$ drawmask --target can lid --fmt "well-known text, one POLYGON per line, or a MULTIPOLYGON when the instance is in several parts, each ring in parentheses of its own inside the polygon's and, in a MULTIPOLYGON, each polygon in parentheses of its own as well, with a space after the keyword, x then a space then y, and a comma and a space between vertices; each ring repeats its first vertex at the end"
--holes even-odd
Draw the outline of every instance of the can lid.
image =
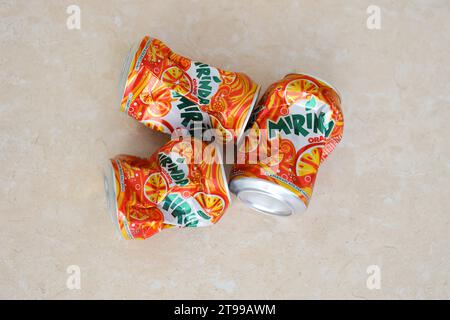
POLYGON ((238 179, 233 179, 230 184, 231 191, 247 206, 261 213, 282 216, 288 216, 296 213, 300 213, 306 210, 306 206, 297 196, 287 189, 277 184, 263 179, 253 178, 240 178, 238 179))
POLYGON ((252 190, 244 190, 239 192, 237 196, 243 203, 252 208, 260 212, 265 213, 273 214, 283 216, 287 216, 293 214, 293 208, 287 203, 272 194, 268 194, 266 191, 252 190))

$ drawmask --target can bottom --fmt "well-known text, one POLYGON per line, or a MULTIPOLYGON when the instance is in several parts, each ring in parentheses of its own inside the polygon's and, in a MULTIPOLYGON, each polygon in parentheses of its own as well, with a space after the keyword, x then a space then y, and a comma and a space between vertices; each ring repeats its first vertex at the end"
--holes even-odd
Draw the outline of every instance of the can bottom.
POLYGON ((122 65, 122 69, 119 77, 118 86, 119 104, 120 105, 122 101, 124 93, 126 88, 126 84, 132 63, 137 50, 139 47, 139 45, 135 43, 130 49, 127 54, 124 60, 122 65))
POLYGON ((279 185, 263 179, 253 178, 239 178, 231 181, 230 186, 230 190, 247 206, 261 213, 283 216, 288 216, 294 213, 300 213, 306 210, 306 206, 297 196, 287 189, 279 185))
POLYGON ((115 180, 115 175, 114 170, 112 166, 111 161, 107 161, 109 162, 104 166, 103 178, 104 176, 104 185, 106 200, 106 206, 111 218, 112 222, 115 227, 115 233, 116 237, 121 238, 120 229, 118 222, 117 201, 117 194, 115 180))

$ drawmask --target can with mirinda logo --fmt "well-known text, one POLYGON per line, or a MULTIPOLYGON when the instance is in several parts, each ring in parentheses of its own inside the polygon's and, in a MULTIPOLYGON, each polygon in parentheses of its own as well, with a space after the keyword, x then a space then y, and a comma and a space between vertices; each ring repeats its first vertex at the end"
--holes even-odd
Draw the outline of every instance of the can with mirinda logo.
POLYGON ((259 93, 260 87, 243 73, 222 70, 201 62, 191 60, 174 52, 162 41, 147 36, 142 39, 140 43, 132 48, 124 64, 119 88, 121 95, 121 110, 138 121, 155 130, 170 134, 176 131, 186 131, 190 135, 202 134, 207 130, 213 129, 215 137, 226 143, 233 141, 239 143, 259 93))
POLYGON ((342 137, 344 121, 341 105, 341 99, 336 89, 325 81, 306 74, 288 74, 285 78, 271 85, 262 97, 251 118, 245 139, 239 147, 238 163, 234 165, 231 176, 230 189, 242 201, 250 207, 260 212, 284 216, 303 211, 307 208, 311 198, 319 167, 340 141, 342 137))
POLYGON ((219 221, 230 203, 230 196, 227 182, 220 155, 214 144, 207 144, 197 139, 186 138, 179 140, 172 140, 163 146, 150 157, 146 159, 128 155, 119 155, 110 160, 105 171, 105 186, 108 208, 114 222, 124 239, 145 239, 165 229, 173 227, 187 227, 192 228, 210 226, 219 221))

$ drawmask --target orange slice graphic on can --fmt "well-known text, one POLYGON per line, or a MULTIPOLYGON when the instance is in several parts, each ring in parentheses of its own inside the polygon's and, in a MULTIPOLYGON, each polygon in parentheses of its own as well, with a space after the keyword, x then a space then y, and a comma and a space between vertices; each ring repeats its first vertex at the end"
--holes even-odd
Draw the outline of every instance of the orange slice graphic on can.
POLYGON ((153 101, 150 94, 147 85, 142 91, 139 96, 140 99, 143 103, 148 105, 149 104, 153 102, 153 101))
POLYGON ((171 124, 166 121, 162 119, 147 119, 149 120, 145 120, 141 121, 145 126, 159 132, 170 134, 172 131, 173 133, 173 128, 171 124))
POLYGON ((176 144, 172 147, 172 152, 174 152, 186 159, 187 163, 190 163, 194 153, 191 143, 184 141, 183 141, 176 144))
POLYGON ((191 82, 189 77, 183 70, 178 67, 174 66, 166 69, 162 75, 162 79, 166 86, 167 86, 181 95, 187 95, 191 90, 191 82))
POLYGON ((219 139, 227 143, 233 140, 233 135, 229 130, 225 128, 217 118, 213 116, 210 116, 210 120, 211 122, 212 128, 218 131, 217 134, 219 139))
POLYGON ((140 94, 139 97, 142 102, 147 105, 146 112, 152 117, 163 117, 169 113, 171 109, 171 104, 172 98, 169 91, 163 86, 158 86, 160 87, 153 88, 151 94, 146 86, 140 94))
POLYGON ((217 195, 207 194, 203 192, 197 192, 194 197, 199 204, 203 209, 206 214, 211 218, 211 222, 214 223, 218 221, 222 215, 224 211, 225 207, 225 201, 221 197, 217 195))
POLYGON ((291 105, 298 101, 302 99, 309 98, 312 94, 316 94, 319 92, 319 88, 316 84, 309 80, 305 79, 299 79, 291 81, 287 85, 285 91, 285 97, 287 104, 291 105))
POLYGON ((308 148, 300 154, 297 160, 296 169, 296 173, 299 178, 302 185, 306 186, 306 188, 302 188, 311 196, 313 184, 320 165, 320 161, 323 147, 321 146, 313 146, 308 148))
POLYGON ((156 204, 162 201, 165 197, 167 193, 167 184, 163 176, 159 173, 152 173, 147 179, 144 186, 144 193, 147 199, 153 203, 156 204))

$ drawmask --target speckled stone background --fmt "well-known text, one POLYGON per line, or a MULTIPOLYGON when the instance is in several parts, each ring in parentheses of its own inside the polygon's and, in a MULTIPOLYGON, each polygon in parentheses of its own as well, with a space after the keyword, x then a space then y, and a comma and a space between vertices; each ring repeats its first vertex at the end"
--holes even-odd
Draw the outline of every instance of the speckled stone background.
POLYGON ((121 298, 259 298, 263 299, 318 298, 360 299, 449 298, 450 258, 449 144, 450 98, 450 1, 332 1, 99 1, 10 1, 0 0, 0 171, 0 297, 42 299, 121 298), (245 72, 265 88, 288 72, 301 71, 314 74, 334 84, 342 93, 346 126, 343 141, 321 169, 310 208, 305 214, 282 219, 256 214, 235 201, 220 223, 212 228, 165 231, 147 241, 131 242, 118 240, 105 208, 102 167, 107 158, 123 152, 145 157, 169 138, 151 131, 119 111, 116 88, 123 58, 131 45, 146 33, 165 41, 176 52, 222 68, 245 72), (66 7, 76 3, 81 9, 81 30, 68 30, 66 7), (373 3, 381 8, 381 30, 368 30, 366 8, 373 3), (81 271, 81 290, 69 290, 66 285, 69 265, 78 265, 81 271), (367 267, 378 265, 381 272, 381 288, 372 290, 367 287, 367 267))

